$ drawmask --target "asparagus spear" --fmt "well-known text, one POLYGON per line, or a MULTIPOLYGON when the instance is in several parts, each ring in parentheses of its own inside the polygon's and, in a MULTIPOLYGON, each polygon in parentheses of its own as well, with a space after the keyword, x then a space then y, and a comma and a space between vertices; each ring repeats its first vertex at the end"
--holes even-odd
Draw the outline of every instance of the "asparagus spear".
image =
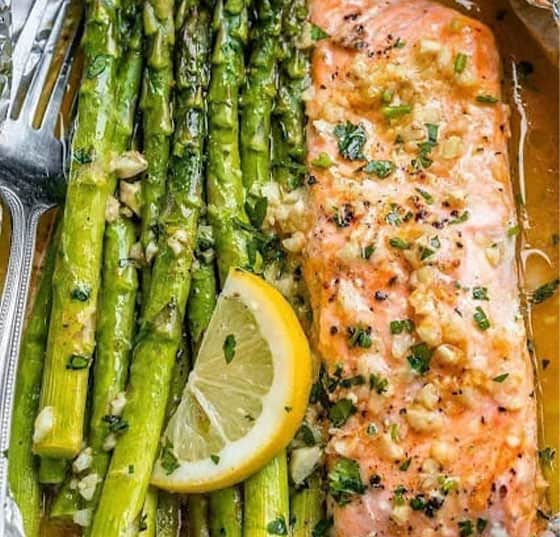
POLYGON ((172 494, 159 491, 158 498, 158 502, 156 516, 156 537, 177 537, 181 524, 181 498, 172 494))
POLYGON ((140 517, 140 521, 138 527, 138 535, 145 537, 156 537, 156 514, 158 506, 158 492, 155 488, 149 487, 145 497, 143 508, 140 517))
POLYGON ((305 172, 306 145, 305 140, 305 120, 302 94, 309 84, 309 53, 298 46, 298 42, 302 29, 305 25, 308 13, 305 0, 286 0, 282 27, 284 40, 283 54, 280 71, 278 93, 275 105, 275 119, 273 125, 273 147, 274 151, 273 164, 273 172, 275 180, 287 190, 291 190, 301 185, 305 172))
POLYGON ((36 459, 32 452, 33 423, 37 412, 48 329, 48 321, 50 313, 52 297, 52 278, 60 231, 59 227, 50 245, 46 256, 41 279, 22 342, 15 392, 15 396, 9 448, 9 486, 22 515, 23 523, 27 537, 38 537, 41 512, 41 495, 38 480, 36 459))
MULTIPOLYGON (((258 10, 258 15, 251 43, 251 54, 246 85, 242 100, 243 106, 241 121, 241 160, 244 184, 247 191, 247 204, 253 225, 260 227, 264 214, 258 210, 258 204, 262 202, 261 187, 270 181, 270 151, 271 113, 276 91, 276 67, 278 56, 278 36, 280 32, 280 19, 281 11, 279 3, 267 0, 260 3, 258 10)), ((284 534, 287 530, 289 511, 288 477, 285 450, 263 469, 245 482, 244 537, 267 537, 271 533, 284 534)))
MULTIPOLYGON (((246 83, 242 99, 241 132, 240 142, 241 148, 241 160, 244 184, 249 193, 254 185, 258 186, 268 183, 270 179, 270 143, 271 113, 276 92, 275 78, 278 55, 278 39, 280 32, 280 18, 281 12, 278 0, 264 0, 259 3, 257 20, 254 30, 254 35, 251 40, 251 52, 246 83)), ((256 195, 260 194, 257 189, 256 195)))
POLYGON ((196 257, 192 272, 192 286, 188 304, 187 317, 187 322, 193 350, 193 355, 195 355, 199 347, 206 329, 208 325, 216 303, 217 286, 215 268, 214 240, 211 227, 202 220, 198 230, 197 248, 195 253, 196 257))
POLYGON ((289 498, 286 456, 285 451, 269 462, 267 466, 246 481, 244 485, 245 508, 244 513, 244 537, 264 537, 270 535, 287 535, 289 520, 289 498))
MULTIPOLYGON (((208 96, 209 124, 207 180, 208 217, 214 235, 219 276, 222 285, 231 266, 245 267, 254 264, 255 260, 251 259, 247 232, 243 227, 249 222, 244 207, 245 200, 240 162, 239 143, 238 103, 240 88, 244 78, 244 50, 247 39, 248 25, 247 0, 219 0, 214 13, 214 29, 216 37, 212 59, 212 77, 208 96)), ((210 494, 211 516, 211 536, 218 537, 223 529, 228 537, 238 537, 241 533, 240 493, 235 487, 210 494)))
MULTIPOLYGON (((41 457, 39 463, 39 470, 38 475, 39 483, 46 485, 57 485, 63 482, 66 476, 68 465, 68 461, 64 459, 57 459, 49 457, 41 457)), ((38 386, 40 387, 40 382, 38 386)))
POLYGON ((231 487, 226 489, 212 493, 209 497, 210 527, 210 537, 242 537, 242 517, 241 496, 239 491, 236 487, 231 487))
POLYGON ((321 487, 322 481, 320 473, 318 470, 308 478, 306 487, 293 493, 291 500, 292 518, 293 523, 291 537, 313 537, 313 531, 323 519, 325 495, 321 487))
POLYGON ((39 413, 35 429, 34 449, 37 454, 60 458, 72 458, 81 449, 88 382, 89 370, 95 345, 97 303, 107 200, 115 187, 115 176, 111 168, 111 149, 116 78, 120 49, 118 23, 120 16, 120 1, 91 0, 88 5, 84 43, 83 45, 86 65, 85 75, 81 85, 76 128, 73 140, 71 169, 62 226, 62 232, 53 279, 53 300, 39 413))
POLYGON ((212 60, 212 77, 208 98, 209 116, 208 164, 207 177, 208 217, 213 229, 216 245, 219 274, 222 284, 227 276, 230 267, 235 266, 245 267, 252 264, 249 254, 247 232, 241 227, 249 221, 244 209, 244 193, 240 162, 238 138, 239 134, 238 113, 239 90, 244 77, 244 48, 247 38, 247 0, 219 0, 215 11, 214 26, 217 35, 212 60))
POLYGON ((203 495, 194 495, 189 497, 188 501, 187 524, 187 532, 190 537, 210 537, 209 516, 209 502, 207 496, 203 495))
MULTIPOLYGON (((286 190, 291 190, 301 185, 305 172, 305 123, 303 93, 309 82, 309 53, 298 46, 302 30, 305 26, 308 14, 305 0, 286 0, 283 21, 283 35, 285 39, 279 79, 279 87, 272 130, 273 142, 273 179, 286 190)), ((295 491, 291 498, 292 537, 312 537, 313 531, 324 515, 324 494, 322 490, 322 478, 321 471, 317 471, 308 478, 306 487, 295 491)))
POLYGON ((151 264, 157 249, 159 229, 158 222, 160 207, 165 191, 171 139, 173 128, 171 105, 171 93, 173 82, 173 47, 175 38, 173 18, 173 0, 144 0, 144 29, 147 40, 147 63, 144 76, 141 106, 143 113, 143 135, 144 139, 143 152, 149 164, 146 176, 143 181, 143 200, 141 230, 141 242, 143 246, 148 266, 143 273, 142 286, 144 294, 147 298, 151 276, 151 264))
MULTIPOLYGON (((118 400, 125 388, 135 327, 135 307, 138 284, 137 271, 131 258, 131 253, 137 237, 135 224, 129 219, 117 214, 112 216, 105 231, 103 268, 97 328, 97 348, 94 369, 94 380, 88 445, 92 452, 92 462, 87 471, 88 476, 95 475, 99 481, 103 481, 109 462, 111 445, 115 440, 119 430, 126 427, 117 414, 118 400)), ((127 44, 118 72, 118 80, 113 149, 116 154, 121 154, 130 147, 134 126, 134 120, 142 69, 142 26, 140 4, 134 0, 130 0, 126 6, 121 20, 122 30, 127 36, 127 44)), ((94 495, 85 501, 71 479, 66 483, 57 497, 51 510, 51 517, 71 518, 78 509, 94 510, 98 502, 101 486, 97 484, 94 495)))
POLYGON ((177 84, 181 97, 176 99, 175 114, 176 131, 173 140, 172 164, 169 174, 165 206, 161 214, 161 234, 152 274, 150 289, 133 355, 127 401, 123 417, 130 426, 117 443, 93 522, 92 537, 125 534, 138 520, 148 485, 151 470, 156 456, 168 398, 176 353, 180 346, 183 320, 190 287, 190 272, 201 202, 201 189, 205 132, 204 92, 207 82, 206 64, 209 32, 209 15, 203 6, 194 6, 188 19, 190 25, 184 36, 185 63, 177 84))

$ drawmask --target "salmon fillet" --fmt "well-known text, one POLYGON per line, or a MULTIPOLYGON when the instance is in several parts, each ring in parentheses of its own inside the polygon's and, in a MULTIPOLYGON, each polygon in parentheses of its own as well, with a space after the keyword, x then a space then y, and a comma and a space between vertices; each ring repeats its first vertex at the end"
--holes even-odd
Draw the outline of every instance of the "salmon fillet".
POLYGON ((487 27, 448 8, 427 0, 312 0, 312 22, 330 35, 317 43, 312 63, 313 81, 307 97, 309 164, 311 172, 303 262, 314 315, 313 342, 326 367, 331 403, 328 447, 330 499, 336 537, 397 536, 457 536, 526 537, 535 533, 539 480, 534 380, 520 305, 515 255, 516 215, 512 194, 507 147, 509 132, 508 107, 501 101, 500 62, 493 35, 487 27))

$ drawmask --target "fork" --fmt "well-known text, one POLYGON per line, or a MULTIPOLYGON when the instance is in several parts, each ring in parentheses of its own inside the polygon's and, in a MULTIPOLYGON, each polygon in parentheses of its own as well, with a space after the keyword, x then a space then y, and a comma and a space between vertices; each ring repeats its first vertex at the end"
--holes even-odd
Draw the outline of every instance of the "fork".
MULTIPOLYGON (((22 73, 13 81, 21 86, 11 94, 21 98, 12 98, 6 119, 0 128, 0 193, 12 217, 12 230, 9 261, 0 308, 0 452, 4 453, 8 446, 15 377, 31 273, 38 220, 41 215, 58 204, 65 187, 65 141, 56 137, 55 132, 68 82, 79 26, 77 22, 70 27, 64 49, 61 65, 42 114, 43 93, 54 64, 55 54, 60 48, 66 28, 68 11, 72 0, 36 0, 13 54, 19 61, 32 62, 31 69, 23 69, 21 64, 15 66, 14 73, 22 73), (43 116, 37 124, 37 116, 43 116)), ((7 480, 8 460, 2 456, 0 462, 0 536, 24 537, 17 507, 9 496, 7 480)))

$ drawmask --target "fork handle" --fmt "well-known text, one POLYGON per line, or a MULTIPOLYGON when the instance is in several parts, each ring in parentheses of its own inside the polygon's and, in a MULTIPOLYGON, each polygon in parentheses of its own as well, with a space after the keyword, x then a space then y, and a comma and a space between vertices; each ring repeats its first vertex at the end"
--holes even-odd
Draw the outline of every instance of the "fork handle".
MULTIPOLYGON (((12 191, 0 186, 0 192, 8 207, 12 220, 12 228, 9 263, 0 304, 0 506, 4 512, 0 516, 0 535, 5 535, 4 526, 11 511, 13 517, 14 504, 8 497, 8 461, 4 455, 9 445, 10 428, 16 372, 33 261, 38 220, 42 211, 28 208, 12 191)), ((12 536, 18 534, 9 532, 12 536)))

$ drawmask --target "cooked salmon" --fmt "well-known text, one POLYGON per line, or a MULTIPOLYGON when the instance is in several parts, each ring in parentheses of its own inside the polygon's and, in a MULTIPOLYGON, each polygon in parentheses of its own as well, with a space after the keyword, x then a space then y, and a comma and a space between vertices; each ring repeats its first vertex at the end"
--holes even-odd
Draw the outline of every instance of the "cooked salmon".
POLYGON ((499 54, 491 31, 479 22, 428 0, 312 0, 311 21, 328 35, 317 42, 312 61, 313 81, 307 99, 310 184, 303 261, 314 314, 313 342, 326 367, 331 403, 328 447, 330 499, 336 537, 456 536, 529 537, 536 532, 536 515, 541 484, 538 466, 536 410, 533 373, 519 297, 515 250, 518 229, 508 159, 509 111, 501 96, 499 54))

